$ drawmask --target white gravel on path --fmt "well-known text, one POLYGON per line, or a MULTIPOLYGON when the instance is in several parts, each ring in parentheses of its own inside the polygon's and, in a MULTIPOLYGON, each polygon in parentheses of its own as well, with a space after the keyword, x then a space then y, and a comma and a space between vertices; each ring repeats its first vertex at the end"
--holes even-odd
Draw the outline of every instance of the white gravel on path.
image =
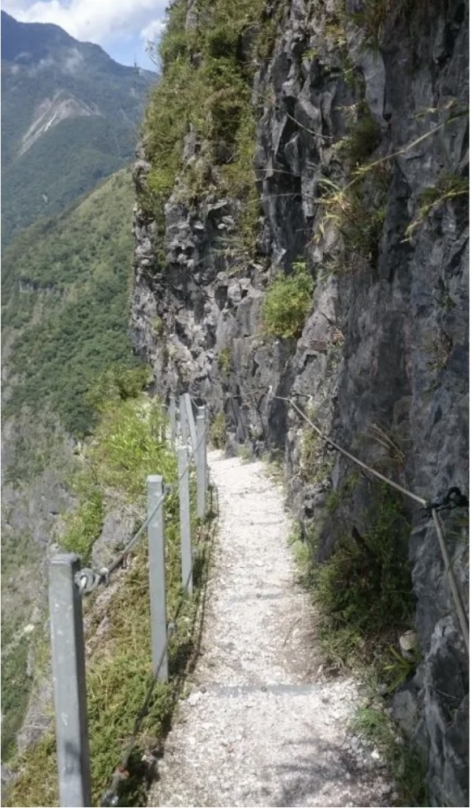
POLYGON ((324 677, 317 654, 316 617, 308 595, 296 582, 296 568, 287 542, 292 523, 284 508, 283 490, 267 475, 262 462, 244 463, 238 458, 225 459, 221 453, 209 453, 211 474, 219 493, 220 516, 215 559, 209 583, 201 654, 190 683, 190 695, 180 703, 149 798, 149 806, 391 806, 391 789, 380 757, 349 732, 349 724, 361 698, 356 680, 344 677, 324 677))

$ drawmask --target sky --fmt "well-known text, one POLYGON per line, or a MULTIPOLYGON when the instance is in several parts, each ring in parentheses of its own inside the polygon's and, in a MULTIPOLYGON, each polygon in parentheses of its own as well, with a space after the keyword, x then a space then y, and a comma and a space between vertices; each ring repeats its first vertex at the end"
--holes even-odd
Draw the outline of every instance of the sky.
POLYGON ((55 23, 76 39, 100 45, 113 59, 122 64, 132 65, 136 63, 141 67, 156 71, 156 67, 146 51, 150 43, 155 43, 163 29, 163 21, 168 0, 2 0, 2 9, 21 22, 55 23))

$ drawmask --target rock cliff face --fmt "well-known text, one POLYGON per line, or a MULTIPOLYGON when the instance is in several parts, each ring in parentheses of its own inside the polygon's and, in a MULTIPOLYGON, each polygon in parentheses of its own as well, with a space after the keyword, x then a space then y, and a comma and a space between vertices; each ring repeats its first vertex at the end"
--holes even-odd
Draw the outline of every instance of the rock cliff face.
MULTIPOLYGON (((264 13, 276 32, 271 54, 259 59, 251 99, 257 123, 254 174, 260 203, 256 250, 248 257, 241 245, 239 225, 246 201, 218 193, 217 188, 185 202, 178 182, 165 208, 165 265, 155 219, 139 201, 146 190, 149 165, 145 146, 140 149, 135 171, 138 200, 135 216, 136 254, 132 330, 136 348, 154 367, 157 391, 163 395, 188 391, 208 404, 212 415, 224 413, 229 444, 248 443, 254 451, 283 454, 288 495, 306 535, 318 534, 314 564, 326 558, 346 525, 363 531, 369 489, 363 477, 351 486, 353 464, 320 445, 309 464, 306 425, 284 398, 293 398, 324 431, 367 462, 428 500, 439 501, 453 485, 467 491, 468 355, 467 253, 468 241, 465 184, 467 173, 467 5, 461 0, 412 4, 348 0, 342 15, 335 0, 268 2, 264 13), (311 308, 299 340, 269 337, 260 323, 263 303, 273 278, 303 261, 315 282, 311 308), (333 510, 333 491, 341 503, 333 510)), ((413 735, 428 753, 432 805, 468 805, 468 661, 433 524, 414 504, 405 502, 411 524, 410 557, 416 604, 416 626, 423 659, 409 688, 419 710, 413 735)), ((464 599, 467 595, 468 561, 463 512, 454 511, 444 517, 453 564, 464 599)), ((201 150, 198 134, 190 128, 182 150, 182 170, 198 163, 201 150)), ((189 1, 187 27, 197 25, 198 13, 189 1)), ((242 37, 241 50, 249 52, 253 29, 242 37)))

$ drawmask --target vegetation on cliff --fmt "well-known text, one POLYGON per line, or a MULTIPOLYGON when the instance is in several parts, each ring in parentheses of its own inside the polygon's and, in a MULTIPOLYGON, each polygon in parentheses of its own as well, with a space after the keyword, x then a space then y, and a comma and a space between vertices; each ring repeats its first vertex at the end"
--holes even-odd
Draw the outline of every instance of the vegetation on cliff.
MULTIPOLYGON (((94 805, 99 804, 133 729, 135 720, 142 706, 151 675, 150 620, 147 544, 144 536, 132 554, 129 567, 109 590, 91 595, 85 602, 85 613, 89 627, 86 637, 89 654, 87 662, 87 691, 94 805)), ((150 473, 160 473, 168 484, 176 481, 177 473, 175 456, 160 439, 161 423, 160 402, 136 391, 142 375, 129 375, 129 395, 124 398, 122 385, 105 377, 95 390, 99 420, 95 432, 84 446, 82 468, 76 479, 77 509, 68 519, 69 527, 61 541, 63 546, 86 557, 101 530, 107 504, 134 507, 137 528, 145 518, 145 480, 150 473), (101 518, 91 521, 88 510, 92 505, 91 492, 95 492, 102 502, 101 518)), ((146 805, 143 753, 156 748, 168 727, 173 706, 181 685, 182 674, 195 652, 193 629, 199 598, 199 589, 210 545, 204 543, 197 548, 195 593, 186 599, 170 649, 170 683, 156 685, 150 706, 142 724, 130 763, 130 776, 123 788, 122 799, 129 805, 146 805)), ((6 805, 57 805, 57 769, 54 735, 50 732, 11 763, 16 775, 6 805)), ((173 615, 181 595, 179 511, 177 494, 173 493, 166 500, 165 513, 168 614, 173 615)), ((49 638, 45 638, 39 680, 49 678, 49 638)), ((197 525, 193 501, 193 536, 197 525)))
POLYGON ((179 185, 174 192, 190 203, 201 193, 213 190, 246 201, 246 209, 241 213, 240 228, 244 247, 252 244, 259 200, 255 192, 255 175, 252 163, 255 144, 255 119, 251 101, 252 83, 257 63, 258 30, 264 7, 264 0, 243 0, 239 3, 223 0, 200 2, 195 22, 187 18, 187 2, 178 0, 169 8, 167 26, 159 47, 159 54, 162 65, 162 79, 152 92, 146 112, 143 132, 146 155, 151 162, 146 199, 141 201, 153 214, 158 225, 160 243, 164 235, 164 205, 173 191, 178 175, 179 185), (190 131, 195 138, 195 154, 188 162, 183 161, 184 138, 190 131))

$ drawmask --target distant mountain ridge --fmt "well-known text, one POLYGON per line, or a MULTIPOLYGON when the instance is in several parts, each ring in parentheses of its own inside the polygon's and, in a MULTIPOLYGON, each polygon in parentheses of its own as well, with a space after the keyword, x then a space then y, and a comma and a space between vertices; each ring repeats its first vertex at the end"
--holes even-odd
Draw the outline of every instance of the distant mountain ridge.
POLYGON ((41 216, 55 213, 65 208, 100 181, 128 163, 132 157, 137 137, 137 131, 149 85, 156 77, 151 72, 119 65, 97 45, 77 41, 56 25, 18 22, 2 10, 2 103, 3 243, 9 242, 15 234, 41 216))

